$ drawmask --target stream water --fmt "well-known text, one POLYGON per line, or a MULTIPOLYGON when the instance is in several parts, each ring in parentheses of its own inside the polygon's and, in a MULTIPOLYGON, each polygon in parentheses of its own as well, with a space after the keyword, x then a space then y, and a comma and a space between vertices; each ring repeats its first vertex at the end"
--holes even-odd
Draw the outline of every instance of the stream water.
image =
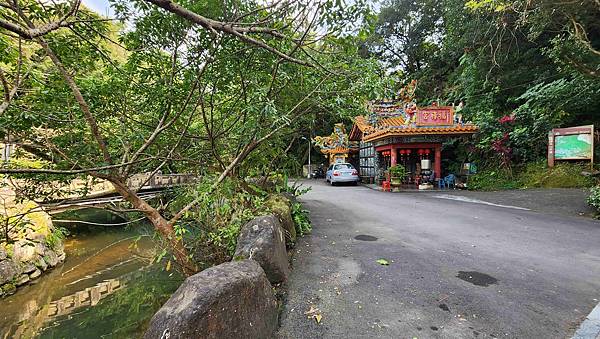
MULTIPOLYGON (((45 273, 32 284, 19 288, 16 294, 0 300, 0 338, 135 338, 141 335, 155 311, 166 301, 182 282, 183 277, 174 271, 166 272, 164 264, 151 264, 155 251, 149 226, 138 222, 134 227, 112 226, 93 226, 78 224, 65 225, 70 234, 65 241, 66 260, 63 264, 45 273)), ((118 223, 123 221, 105 212, 96 210, 82 210, 71 214, 67 218, 100 223, 118 223)))

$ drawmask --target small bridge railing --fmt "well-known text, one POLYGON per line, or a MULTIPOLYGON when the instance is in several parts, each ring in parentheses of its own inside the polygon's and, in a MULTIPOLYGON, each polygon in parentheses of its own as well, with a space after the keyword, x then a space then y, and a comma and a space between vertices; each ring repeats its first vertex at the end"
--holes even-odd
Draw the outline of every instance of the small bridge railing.
POLYGON ((192 182, 196 177, 190 174, 157 174, 151 177, 147 174, 136 174, 129 179, 127 183, 128 186, 133 189, 144 188, 142 189, 155 188, 168 187, 173 186, 180 185, 192 182))

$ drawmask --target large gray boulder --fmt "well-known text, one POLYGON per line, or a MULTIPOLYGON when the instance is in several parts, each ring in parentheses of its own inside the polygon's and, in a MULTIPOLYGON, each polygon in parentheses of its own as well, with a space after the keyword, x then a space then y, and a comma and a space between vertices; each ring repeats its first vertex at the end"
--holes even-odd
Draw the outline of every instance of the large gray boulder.
POLYGON ((289 265, 285 242, 285 238, 281 227, 278 218, 272 215, 254 218, 243 226, 238 237, 237 247, 234 255, 234 259, 251 259, 257 261, 266 273, 267 277, 272 284, 280 283, 286 280, 289 273, 289 265))
POLYGON ((1 285, 5 283, 10 282, 17 276, 21 273, 17 264, 11 260, 9 259, 5 259, 4 261, 0 261, 0 285, 1 285))
POLYGON ((13 259, 18 262, 26 262, 30 261, 34 258, 35 252, 35 244, 29 241, 24 240, 20 240, 15 242, 13 246, 13 259))
POLYGON ((153 317, 144 338, 223 338, 272 338, 277 326, 277 304, 270 285, 263 270, 254 260, 244 260, 223 264, 209 268, 186 279, 180 287, 153 317))
POLYGON ((284 234, 287 240, 287 245, 291 248, 295 244, 297 236, 295 225, 292 215, 291 202, 285 195, 281 194, 277 194, 275 195, 271 195, 265 204, 273 214, 279 218, 280 224, 285 232, 284 234))

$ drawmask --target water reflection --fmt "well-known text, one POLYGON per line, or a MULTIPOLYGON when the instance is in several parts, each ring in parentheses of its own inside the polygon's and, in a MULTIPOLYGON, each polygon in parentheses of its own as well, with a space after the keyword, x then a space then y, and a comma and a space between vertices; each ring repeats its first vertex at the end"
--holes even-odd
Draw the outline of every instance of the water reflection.
MULTIPOLYGON (((64 264, 45 274, 32 284, 19 289, 15 295, 0 300, 0 338, 20 338, 43 337, 51 338, 130 337, 138 336, 151 316, 179 285, 182 277, 172 272, 165 272, 162 266, 150 265, 155 249, 145 226, 141 225, 132 228, 79 226, 71 229, 72 235, 64 242, 67 259, 64 264)), ((95 213, 79 215, 90 221, 105 222, 106 216, 95 213)))

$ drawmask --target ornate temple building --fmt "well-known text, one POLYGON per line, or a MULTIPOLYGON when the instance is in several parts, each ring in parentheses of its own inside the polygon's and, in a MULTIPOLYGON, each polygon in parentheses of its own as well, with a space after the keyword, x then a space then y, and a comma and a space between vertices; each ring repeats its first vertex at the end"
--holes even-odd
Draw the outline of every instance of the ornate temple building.
POLYGON ((357 155, 359 148, 359 141, 350 141, 347 134, 343 123, 338 123, 334 125, 334 129, 331 135, 324 137, 318 136, 314 138, 314 144, 320 148, 322 153, 326 156, 329 163, 349 162, 354 164, 356 167, 357 161, 357 155))
POLYGON ((399 91, 398 100, 379 100, 366 103, 366 115, 356 116, 350 133, 346 135, 343 124, 336 124, 332 136, 315 138, 315 143, 328 158, 329 162, 350 162, 357 168, 363 182, 371 183, 380 179, 388 168, 397 164, 403 165, 408 173, 407 182, 419 182, 418 178, 421 174, 421 164, 425 163, 432 166, 426 170, 431 171, 436 180, 446 174, 442 165, 442 144, 449 139, 470 136, 480 130, 474 124, 463 121, 461 112, 463 104, 456 106, 440 106, 436 104, 426 107, 418 107, 413 99, 417 81, 413 81, 399 91))
POLYGON ((443 142, 451 138, 472 135, 478 131, 478 127, 472 124, 463 122, 460 113, 460 107, 442 106, 416 107, 412 101, 407 102, 401 101, 375 101, 368 104, 368 116, 357 116, 349 136, 349 140, 359 142, 359 165, 361 178, 365 182, 372 182, 388 168, 397 164, 402 164, 412 176, 419 176, 421 160, 427 159, 432 161, 434 176, 439 179, 442 174, 442 159, 441 152, 443 142))

